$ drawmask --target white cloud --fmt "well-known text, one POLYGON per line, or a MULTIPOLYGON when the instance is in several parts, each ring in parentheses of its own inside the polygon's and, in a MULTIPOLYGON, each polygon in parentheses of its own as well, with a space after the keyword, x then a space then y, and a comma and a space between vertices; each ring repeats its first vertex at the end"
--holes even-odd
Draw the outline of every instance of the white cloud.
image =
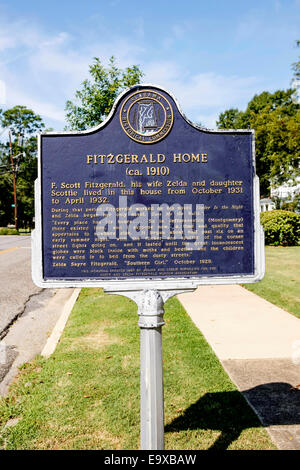
POLYGON ((63 123, 64 121, 64 112, 62 108, 58 106, 53 102, 44 100, 40 100, 36 98, 31 95, 24 93, 20 89, 18 90, 8 85, 7 90, 8 101, 11 106, 21 104, 31 109, 36 113, 50 119, 63 123))
POLYGON ((245 18, 241 19, 237 25, 236 32, 236 41, 238 42, 246 40, 252 40, 261 36, 264 31, 265 33, 265 24, 263 29, 262 27, 263 25, 261 20, 258 16, 254 15, 249 15, 245 18))
POLYGON ((181 39, 183 38, 186 31, 186 27, 181 24, 175 24, 174 26, 173 24, 172 31, 173 33, 176 38, 177 39, 181 39))
POLYGON ((229 107, 242 107, 246 105, 250 98, 254 95, 257 90, 258 81, 256 77, 223 76, 213 73, 200 73, 193 75, 189 75, 178 65, 170 61, 168 62, 157 62, 146 65, 146 81, 163 87, 170 91, 178 101, 184 112, 188 118, 203 122, 207 127, 215 127, 215 122, 219 112, 229 107))
POLYGON ((55 36, 54 37, 44 41, 43 43, 42 41, 41 47, 47 47, 51 46, 51 47, 63 44, 64 43, 68 40, 70 36, 65 32, 61 32, 55 36))
POLYGON ((0 105, 6 104, 6 88, 5 84, 3 80, 0 80, 0 105))
POLYGON ((255 88, 256 81, 255 77, 243 78, 236 76, 224 76, 213 73, 203 73, 190 77, 187 84, 182 82, 177 84, 177 88, 185 103, 189 108, 194 108, 200 105, 214 107, 231 106, 235 103, 238 103, 245 98, 249 96, 249 88, 255 88))
POLYGON ((218 112, 215 112, 211 113, 202 113, 196 114, 194 120, 193 118, 193 122, 196 124, 200 124, 200 126, 210 129, 216 129, 216 121, 218 120, 219 114, 218 112))
MULTIPOLYGON (((7 18, 1 18, 0 23, 0 99, 4 100, 4 89, 6 84, 7 95, 6 103, 8 107, 19 104, 28 106, 44 118, 54 120, 60 123, 64 123, 64 107, 67 99, 73 99, 75 91, 80 88, 80 84, 89 75, 88 70, 94 56, 100 57, 104 65, 114 53, 118 50, 118 65, 122 68, 132 64, 132 58, 137 56, 141 49, 137 44, 117 37, 107 42, 81 41, 64 31, 48 33, 42 30, 40 26, 24 20, 9 22, 7 18)), ((139 23, 138 34, 143 35, 142 23, 139 23)))
POLYGON ((12 22, 7 18, 2 18, 0 21, 0 52, 16 48, 34 48, 39 46, 43 40, 44 35, 35 25, 28 21, 22 20, 17 20, 12 22))
MULTIPOLYGON (((213 73, 198 73, 191 75, 175 61, 157 61, 149 59, 142 42, 134 39, 144 36, 144 24, 141 18, 136 20, 135 36, 127 37, 113 36, 104 41, 102 35, 101 40, 93 36, 89 39, 78 37, 64 31, 45 32, 40 26, 24 20, 17 21, 10 23, 4 19, 0 20, 1 81, 6 82, 7 94, 7 107, 19 104, 28 106, 43 117, 62 123, 64 122, 64 107, 67 99, 73 99, 75 90, 79 89, 83 80, 89 76, 88 70, 94 56, 100 57, 102 62, 106 64, 110 56, 117 54, 117 65, 121 68, 134 64, 140 64, 145 74, 144 81, 164 87, 174 95, 188 118, 195 121, 201 121, 206 127, 215 127, 215 121, 220 111, 232 106, 240 107, 246 104, 256 91, 258 82, 255 77, 224 76, 213 73)), ((185 34, 188 25, 173 25, 170 38, 171 42, 185 34)))

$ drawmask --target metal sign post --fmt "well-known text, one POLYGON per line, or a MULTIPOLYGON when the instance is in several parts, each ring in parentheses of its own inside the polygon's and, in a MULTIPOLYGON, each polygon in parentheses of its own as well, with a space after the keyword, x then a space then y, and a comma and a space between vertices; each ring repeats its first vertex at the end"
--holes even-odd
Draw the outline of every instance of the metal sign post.
POLYGON ((163 379, 162 344, 162 327, 164 324, 163 318, 164 310, 162 297, 158 291, 152 290, 143 292, 142 301, 138 311, 140 332, 140 409, 141 431, 141 449, 156 450, 164 449, 164 412, 163 379))
POLYGON ((133 300, 138 306, 138 312, 139 318, 138 325, 140 328, 140 446, 141 450, 164 450, 164 406, 163 373, 162 338, 162 327, 165 323, 163 319, 164 311, 164 302, 171 297, 181 293, 193 291, 195 289, 178 289, 169 291, 151 289, 137 292, 110 292, 108 293, 126 296, 133 300))

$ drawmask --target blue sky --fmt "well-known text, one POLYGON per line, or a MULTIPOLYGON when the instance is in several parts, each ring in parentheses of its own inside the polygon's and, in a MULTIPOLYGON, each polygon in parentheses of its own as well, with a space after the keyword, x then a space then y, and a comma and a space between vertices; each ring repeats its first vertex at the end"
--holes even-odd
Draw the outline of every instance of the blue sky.
POLYGON ((291 64, 299 59, 300 49, 296 47, 295 41, 300 38, 300 0, 254 0, 250 2, 230 0, 150 0, 146 1, 129 0, 125 1, 117 0, 54 0, 47 2, 32 0, 11 0, 4 2, 0 0, 0 99, 2 107, 11 107, 19 104, 27 106, 42 116, 46 124, 59 131, 64 129, 65 101, 72 98, 83 80, 88 77, 88 69, 95 55, 106 65, 111 54, 115 56, 119 67, 139 64, 145 75, 143 81, 164 87, 176 97, 182 109, 189 119, 212 128, 220 112, 230 107, 244 109, 255 93, 289 88, 292 76, 291 64))

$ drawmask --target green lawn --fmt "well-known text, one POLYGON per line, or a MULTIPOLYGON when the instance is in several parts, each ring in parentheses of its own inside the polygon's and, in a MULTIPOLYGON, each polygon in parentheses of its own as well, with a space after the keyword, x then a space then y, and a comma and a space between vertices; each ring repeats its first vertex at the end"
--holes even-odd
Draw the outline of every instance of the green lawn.
POLYGON ((255 284, 247 284, 245 287, 256 294, 264 298, 270 302, 284 309, 300 318, 300 246, 290 247, 280 247, 266 246, 266 273, 263 280, 255 284))
MULTIPOLYGON (((73 310, 61 340, 54 355, 47 360, 39 358, 23 367, 7 398, 0 400, 0 449, 85 449, 130 450, 139 448, 139 330, 137 323, 136 304, 124 297, 106 295, 99 289, 83 289, 73 310)), ((194 449, 233 450, 275 449, 273 444, 252 410, 230 380, 213 352, 176 298, 172 298, 165 305, 165 324, 163 328, 164 381, 165 401, 165 449, 194 449)))

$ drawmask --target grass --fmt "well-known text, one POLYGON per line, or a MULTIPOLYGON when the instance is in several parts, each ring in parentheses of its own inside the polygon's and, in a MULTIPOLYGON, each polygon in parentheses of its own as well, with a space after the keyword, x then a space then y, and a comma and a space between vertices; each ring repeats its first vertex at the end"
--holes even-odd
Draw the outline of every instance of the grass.
POLYGON ((266 246, 266 273, 264 279, 258 283, 254 284, 249 284, 244 287, 281 308, 300 318, 300 246, 288 247, 282 247, 266 246))
MULTIPOLYGON (((131 450, 139 448, 139 330, 137 323, 136 304, 124 297, 106 295, 99 289, 82 289, 59 344, 53 356, 46 360, 39 357, 34 361, 24 365, 8 396, 0 400, 0 449, 68 449, 131 450)), ((165 325, 163 330, 164 381, 165 403, 165 449, 262 450, 276 449, 252 410, 230 380, 210 347, 176 298, 172 298, 165 305, 165 325)))

